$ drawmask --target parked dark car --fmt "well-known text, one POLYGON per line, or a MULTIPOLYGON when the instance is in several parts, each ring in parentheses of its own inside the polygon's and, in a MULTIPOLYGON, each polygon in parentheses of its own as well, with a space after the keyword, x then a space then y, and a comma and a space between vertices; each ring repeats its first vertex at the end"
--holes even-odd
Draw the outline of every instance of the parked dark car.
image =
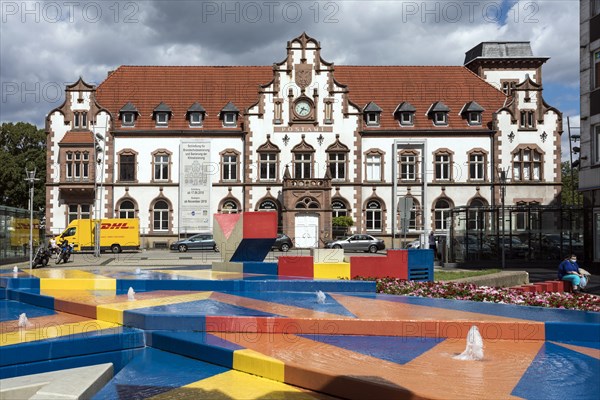
POLYGON ((180 252, 185 252, 189 250, 209 250, 218 251, 218 248, 211 233, 201 233, 192 236, 186 239, 179 240, 171 244, 170 247, 171 250, 177 250, 180 252))
POLYGON ((289 249, 293 247, 293 243, 290 237, 284 234, 281 233, 277 235, 277 238, 272 247, 273 249, 277 249, 283 252, 285 252, 289 251, 289 249))
POLYGON ((345 250, 352 251, 362 251, 366 252, 375 253, 379 250, 385 249, 385 245, 383 240, 379 239, 369 235, 360 234, 356 234, 346 238, 330 242, 327 243, 325 247, 328 248, 341 248, 345 250))

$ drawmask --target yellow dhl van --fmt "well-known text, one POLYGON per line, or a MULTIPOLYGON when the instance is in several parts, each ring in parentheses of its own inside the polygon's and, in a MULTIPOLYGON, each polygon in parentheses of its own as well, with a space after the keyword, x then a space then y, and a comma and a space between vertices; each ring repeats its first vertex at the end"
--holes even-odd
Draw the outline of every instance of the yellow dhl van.
MULTIPOLYGON (((100 251, 109 250, 117 254, 123 250, 139 250, 140 243, 139 234, 139 219, 106 219, 100 220, 100 251)), ((73 251, 93 251, 95 244, 95 230, 96 220, 88 219, 77 219, 72 221, 61 235, 55 239, 59 245, 65 240, 68 240, 68 243, 73 245, 73 251)))

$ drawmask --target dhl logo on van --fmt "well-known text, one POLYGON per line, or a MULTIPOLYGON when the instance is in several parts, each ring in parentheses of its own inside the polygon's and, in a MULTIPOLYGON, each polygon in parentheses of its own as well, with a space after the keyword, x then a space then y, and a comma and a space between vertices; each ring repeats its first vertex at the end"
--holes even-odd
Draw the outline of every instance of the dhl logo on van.
POLYGON ((107 229, 127 229, 134 228, 127 225, 129 224, 126 222, 122 222, 124 223, 103 223, 101 224, 101 228, 102 230, 107 229))

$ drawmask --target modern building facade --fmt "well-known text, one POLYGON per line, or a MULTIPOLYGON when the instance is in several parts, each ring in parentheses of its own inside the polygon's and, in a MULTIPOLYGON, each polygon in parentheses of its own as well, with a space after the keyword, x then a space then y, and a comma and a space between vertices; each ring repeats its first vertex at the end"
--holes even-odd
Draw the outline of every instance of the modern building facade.
POLYGON ((581 0, 580 5, 580 72, 581 120, 580 124, 581 144, 579 171, 579 190, 583 193, 584 209, 584 235, 586 254, 586 259, 593 260, 595 270, 600 272, 600 0, 581 0))
POLYGON ((284 59, 269 66, 234 67, 186 66, 121 66, 96 87, 80 80, 66 88, 65 103, 47 115, 48 164, 47 189, 47 227, 57 233, 74 218, 139 217, 143 236, 149 247, 163 246, 182 235, 212 230, 212 213, 269 210, 279 213, 279 229, 293 238, 297 247, 317 247, 332 239, 332 217, 346 215, 355 220, 351 232, 367 233, 386 239, 388 246, 403 226, 395 208, 400 198, 411 198, 413 206, 407 226, 408 238, 425 237, 432 231, 442 235, 449 230, 449 209, 459 206, 482 207, 500 204, 499 170, 507 175, 505 204, 557 204, 561 192, 560 157, 561 113, 542 99, 542 65, 549 59, 533 55, 529 42, 484 42, 467 51, 464 66, 339 66, 324 60, 319 42, 304 34, 288 42, 284 59))

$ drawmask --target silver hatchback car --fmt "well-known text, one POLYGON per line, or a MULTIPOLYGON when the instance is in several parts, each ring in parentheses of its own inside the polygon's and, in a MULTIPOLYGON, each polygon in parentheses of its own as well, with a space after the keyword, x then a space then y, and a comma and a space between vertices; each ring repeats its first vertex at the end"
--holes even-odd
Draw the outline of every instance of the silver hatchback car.
POLYGON ((217 246, 211 233, 200 233, 192 236, 186 239, 179 240, 171 244, 170 247, 171 250, 176 250, 180 252, 185 252, 189 250, 209 250, 218 251, 217 246))
POLYGON ((385 246, 384 241, 369 235, 360 234, 356 234, 346 238, 330 242, 326 244, 325 248, 341 248, 345 250, 352 251, 362 251, 366 252, 375 253, 380 250, 384 250, 385 246))

